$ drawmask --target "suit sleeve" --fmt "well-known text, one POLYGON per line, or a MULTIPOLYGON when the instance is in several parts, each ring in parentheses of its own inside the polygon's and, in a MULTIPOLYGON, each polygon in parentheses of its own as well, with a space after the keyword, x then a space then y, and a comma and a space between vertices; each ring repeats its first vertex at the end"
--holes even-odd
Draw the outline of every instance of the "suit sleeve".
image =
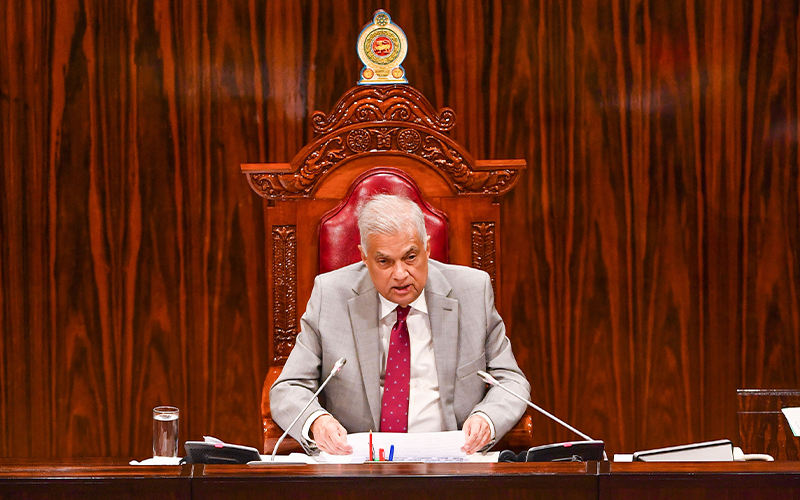
MULTIPOLYGON (((320 336, 319 323, 321 300, 321 289, 319 276, 317 277, 306 310, 301 319, 301 331, 280 375, 270 389, 270 406, 273 419, 285 431, 287 427, 312 397, 321 384, 322 346, 320 336)), ((316 398, 289 431, 289 435, 298 441, 307 452, 315 451, 315 445, 302 436, 303 425, 310 415, 319 410, 324 410, 316 398)))
MULTIPOLYGON (((486 313, 486 339, 485 343, 486 371, 507 388, 528 400, 530 392, 530 386, 518 365, 513 354, 503 321, 496 309, 493 290, 488 275, 484 275, 484 305, 486 313)), ((524 414, 526 407, 525 403, 507 393, 500 388, 490 386, 480 403, 473 409, 473 413, 477 411, 482 411, 491 419, 495 427, 497 440, 509 431, 524 414)))

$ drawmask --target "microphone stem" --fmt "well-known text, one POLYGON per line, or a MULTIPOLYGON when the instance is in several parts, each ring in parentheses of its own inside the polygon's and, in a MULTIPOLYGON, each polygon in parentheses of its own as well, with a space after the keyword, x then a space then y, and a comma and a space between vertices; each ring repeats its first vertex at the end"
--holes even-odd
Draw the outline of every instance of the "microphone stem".
POLYGON ((541 408, 530 401, 515 393, 501 384, 498 383, 493 385, 502 389, 524 402, 529 406, 555 421, 588 441, 593 441, 592 438, 576 429, 570 425, 541 408))
POLYGON ((271 457, 271 461, 274 461, 279 447, 282 442, 288 434, 290 429, 294 426, 306 410, 317 397, 331 379, 338 371, 342 367, 339 367, 332 370, 328 376, 309 400, 305 406, 297 415, 281 436, 274 447, 271 457))

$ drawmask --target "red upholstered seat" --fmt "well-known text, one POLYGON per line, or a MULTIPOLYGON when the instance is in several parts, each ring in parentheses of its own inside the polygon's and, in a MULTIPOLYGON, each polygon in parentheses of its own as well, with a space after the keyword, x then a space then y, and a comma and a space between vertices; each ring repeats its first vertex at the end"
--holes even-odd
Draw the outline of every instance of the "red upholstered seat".
POLYGON ((403 195, 414 201, 420 206, 425 217, 426 230, 431 239, 431 257, 441 262, 449 262, 448 224, 446 215, 428 204, 422 197, 419 188, 407 174, 395 168, 374 168, 363 173, 355 180, 343 201, 334 209, 323 216, 320 221, 319 272, 325 273, 362 260, 357 246, 360 240, 356 214, 360 204, 376 194, 381 193, 403 195))

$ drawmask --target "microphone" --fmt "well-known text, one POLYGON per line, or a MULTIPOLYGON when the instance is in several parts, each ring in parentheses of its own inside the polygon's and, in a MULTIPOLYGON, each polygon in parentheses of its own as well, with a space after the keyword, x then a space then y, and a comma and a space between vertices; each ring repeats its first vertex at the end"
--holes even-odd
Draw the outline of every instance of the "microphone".
MULTIPOLYGON (((598 451, 602 452, 603 459, 607 460, 603 441, 597 441, 568 424, 530 401, 507 388, 491 375, 482 370, 478 370, 477 375, 487 384, 500 388, 557 423, 585 439, 585 442, 561 443, 532 448, 520 454, 521 461, 540 461, 536 457, 546 458, 546 461, 559 460, 566 458, 581 458, 575 454, 580 450, 588 455, 599 457, 598 451), (565 453, 563 458, 559 458, 561 449, 565 453)), ((505 461, 512 461, 508 455, 505 461)))
POLYGON ((295 418, 288 426, 275 445, 271 457, 270 461, 274 462, 277 451, 279 446, 288 434, 290 429, 294 426, 305 411, 317 397, 335 374, 339 372, 346 363, 346 358, 343 357, 336 361, 330 373, 327 377, 300 412, 299 411, 295 418))
POLYGON ((504 386, 492 376, 483 370, 478 370, 477 375, 490 385, 498 387, 524 402, 531 407, 563 426, 587 440, 592 441, 592 438, 576 429, 528 400, 520 396, 504 386))

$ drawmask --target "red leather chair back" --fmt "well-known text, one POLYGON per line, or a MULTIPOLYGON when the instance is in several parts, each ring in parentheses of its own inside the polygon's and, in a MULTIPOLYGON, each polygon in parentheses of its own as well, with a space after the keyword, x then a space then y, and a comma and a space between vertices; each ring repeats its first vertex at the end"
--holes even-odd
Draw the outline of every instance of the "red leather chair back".
POLYGON ((431 258, 441 262, 449 262, 448 225, 446 215, 433 207, 423 200, 419 189, 410 176, 396 168, 376 168, 365 172, 354 181, 344 200, 335 208, 323 216, 320 221, 319 273, 328 272, 362 260, 357 247, 360 243, 360 236, 357 224, 357 207, 365 200, 379 193, 403 195, 420 205, 425 218, 426 230, 431 239, 431 258))

